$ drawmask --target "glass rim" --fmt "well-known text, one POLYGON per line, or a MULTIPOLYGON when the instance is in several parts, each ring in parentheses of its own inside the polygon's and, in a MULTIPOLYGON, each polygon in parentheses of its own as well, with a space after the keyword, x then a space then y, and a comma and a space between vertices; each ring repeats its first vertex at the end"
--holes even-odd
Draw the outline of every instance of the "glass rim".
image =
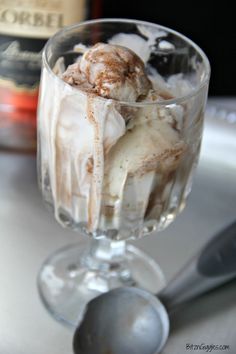
POLYGON ((160 29, 161 30, 166 31, 180 38, 186 42, 194 48, 200 55, 203 60, 204 65, 205 69, 205 76, 204 80, 188 93, 174 98, 146 102, 126 101, 117 100, 100 96, 97 97, 102 100, 112 100, 116 102, 121 105, 136 107, 141 107, 155 105, 165 106, 175 104, 179 104, 197 95, 209 82, 211 70, 210 64, 208 58, 202 49, 194 42, 190 39, 184 35, 168 27, 157 24, 151 22, 132 19, 114 18, 101 18, 92 20, 84 21, 65 27, 55 33, 47 42, 43 50, 42 56, 42 60, 49 73, 55 78, 57 78, 60 82, 70 86, 71 89, 73 90, 82 92, 86 94, 86 92, 78 88, 75 88, 64 81, 57 75, 53 71, 48 62, 47 53, 51 43, 65 33, 69 32, 74 29, 87 25, 99 23, 116 23, 114 22, 123 23, 128 23, 133 24, 144 25, 160 29))

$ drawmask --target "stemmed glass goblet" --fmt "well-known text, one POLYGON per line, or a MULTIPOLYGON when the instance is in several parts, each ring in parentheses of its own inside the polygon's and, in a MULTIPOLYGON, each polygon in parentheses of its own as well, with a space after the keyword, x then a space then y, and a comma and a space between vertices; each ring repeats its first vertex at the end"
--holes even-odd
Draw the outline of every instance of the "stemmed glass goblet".
POLYGON ((63 248, 52 255, 44 262, 38 277, 39 292, 45 305, 55 318, 71 326, 76 326, 87 302, 99 294, 115 287, 126 285, 141 287, 155 293, 164 285, 164 277, 158 265, 150 257, 131 245, 126 244, 127 239, 136 239, 146 234, 163 229, 171 223, 184 206, 191 187, 193 174, 198 160, 210 71, 208 60, 202 50, 190 40, 173 30, 154 24, 134 20, 104 19, 81 23, 61 30, 48 41, 44 50, 38 116, 38 171, 40 188, 47 204, 53 208, 55 217, 60 224, 90 237, 89 245, 81 243, 63 248), (75 63, 83 52, 99 42, 125 46, 134 51, 144 62, 146 72, 152 84, 150 99, 140 98, 134 101, 102 97, 71 85, 63 80, 62 76, 68 65, 75 63))

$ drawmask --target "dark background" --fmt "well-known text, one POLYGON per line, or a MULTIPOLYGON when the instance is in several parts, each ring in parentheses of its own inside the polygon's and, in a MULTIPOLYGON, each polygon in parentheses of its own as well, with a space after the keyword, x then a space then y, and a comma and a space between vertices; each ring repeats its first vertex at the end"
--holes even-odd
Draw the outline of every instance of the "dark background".
POLYGON ((210 61, 212 70, 210 86, 210 95, 232 96, 236 94, 235 82, 236 80, 236 13, 228 1, 212 1, 211 8, 207 2, 195 1, 181 2, 183 1, 151 0, 134 1, 130 0, 103 0, 103 6, 102 17, 130 18, 148 21, 169 27, 180 32, 188 37, 198 44, 206 53, 210 61))

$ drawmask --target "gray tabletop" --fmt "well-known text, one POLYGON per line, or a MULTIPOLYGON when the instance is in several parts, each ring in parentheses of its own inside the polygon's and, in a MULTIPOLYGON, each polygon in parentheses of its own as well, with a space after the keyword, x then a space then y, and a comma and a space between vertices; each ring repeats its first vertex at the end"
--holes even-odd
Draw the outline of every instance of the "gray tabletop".
MULTIPOLYGON (((36 182, 36 165, 34 156, 20 155, 1 152, 0 157, 0 354, 72 354, 71 344, 72 332, 51 318, 42 305, 37 292, 36 283, 37 272, 44 259, 53 251, 64 245, 78 242, 82 236, 62 229, 44 207, 36 182)), ((191 195, 184 211, 163 233, 151 235, 135 243, 159 262, 168 280, 214 233, 235 219, 236 201, 236 99, 226 100, 210 100, 206 123, 200 162, 191 195)), ((171 336, 162 354, 182 354, 186 352, 204 353, 208 349, 195 349, 190 345, 230 345, 230 350, 212 350, 212 353, 236 353, 236 280, 218 290, 205 296, 186 306, 184 312, 176 314, 173 318, 171 336)))

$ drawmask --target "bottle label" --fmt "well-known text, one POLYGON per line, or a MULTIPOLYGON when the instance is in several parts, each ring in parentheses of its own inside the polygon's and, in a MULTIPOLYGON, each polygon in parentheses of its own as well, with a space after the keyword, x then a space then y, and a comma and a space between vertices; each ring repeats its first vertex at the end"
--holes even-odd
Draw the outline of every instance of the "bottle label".
MULTIPOLYGON (((33 94, 37 95, 41 66, 41 54, 47 38, 51 36, 62 27, 84 20, 86 13, 87 0, 0 0, 0 89, 13 90, 20 94, 24 91, 30 94, 30 98, 33 94)), ((4 98, 5 104, 10 104, 8 99, 4 98)), ((4 102, 1 94, 0 100, 0 104, 4 102)))
POLYGON ((86 0, 0 0, 0 33, 5 35, 18 36, 30 38, 47 38, 53 35, 56 31, 62 27, 84 20, 86 13, 86 0))
POLYGON ((38 94, 38 90, 41 67, 41 56, 46 40, 62 27, 84 20, 87 14, 87 8, 88 0, 0 0, 0 146, 27 149, 34 149, 36 140, 36 113, 38 94))
POLYGON ((30 50, 30 42, 26 43, 29 47, 29 50, 25 50, 22 48, 25 44, 25 39, 10 39, 7 37, 5 42, 1 43, 0 48, 0 86, 3 86, 9 89, 14 89, 20 91, 27 89, 35 90, 37 88, 41 69, 41 48, 37 51, 34 52, 30 50))

